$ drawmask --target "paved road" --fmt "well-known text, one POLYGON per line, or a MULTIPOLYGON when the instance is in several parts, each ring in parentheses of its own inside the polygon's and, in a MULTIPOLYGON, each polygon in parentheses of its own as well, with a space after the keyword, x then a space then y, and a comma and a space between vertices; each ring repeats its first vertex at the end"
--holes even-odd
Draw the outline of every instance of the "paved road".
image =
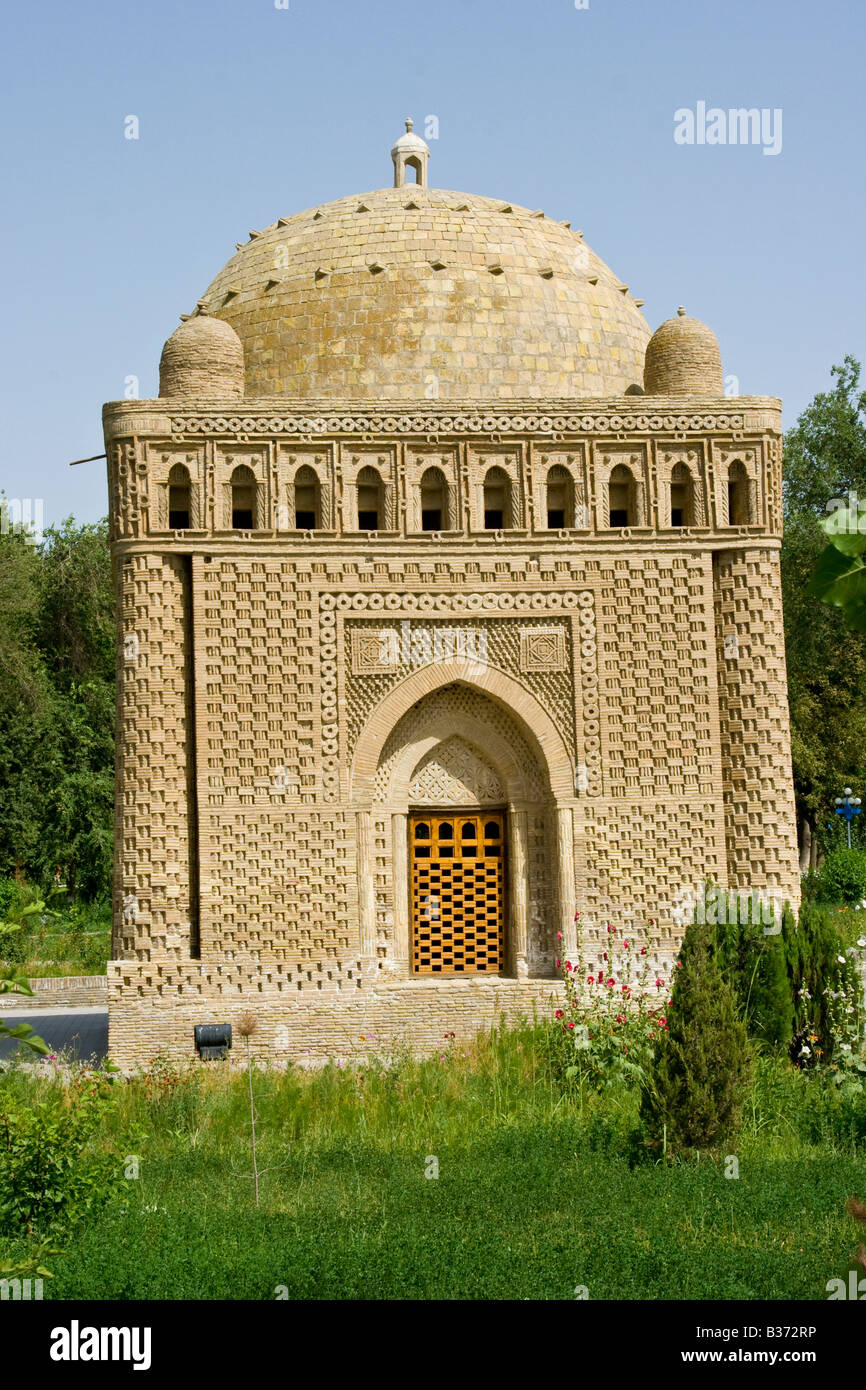
MULTIPOLYGON (((79 1060, 102 1060, 107 1053, 108 1039, 108 1011, 70 1012, 53 1011, 45 1014, 34 1010, 14 1015, 3 1009, 2 1018, 12 1026, 20 1022, 28 1023, 55 1053, 70 1053, 79 1060)), ((18 1045, 14 1040, 4 1039, 0 1041, 0 1058, 8 1057, 18 1045)), ((22 1060, 38 1061, 38 1055, 22 1048, 22 1060)))

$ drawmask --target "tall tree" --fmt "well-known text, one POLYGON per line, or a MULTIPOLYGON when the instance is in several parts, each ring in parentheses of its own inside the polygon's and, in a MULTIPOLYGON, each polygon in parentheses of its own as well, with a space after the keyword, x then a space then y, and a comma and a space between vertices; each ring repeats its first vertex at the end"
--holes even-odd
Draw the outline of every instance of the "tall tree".
POLYGON ((819 393, 784 438, 784 532, 781 558, 795 790, 801 834, 801 848, 810 846, 813 863, 819 842, 825 838, 833 798, 847 782, 866 787, 866 635, 848 629, 843 612, 820 601, 810 588, 815 568, 829 541, 821 524, 835 504, 845 503, 852 492, 866 500, 866 392, 860 389, 860 364, 848 355, 840 366, 833 367, 834 389, 819 393))
POLYGON ((106 524, 76 526, 70 518, 34 546, 32 538, 10 531, 0 537, 0 874, 19 870, 44 884, 59 866, 69 887, 91 898, 109 889, 112 859, 114 726, 114 627, 110 560, 106 524))

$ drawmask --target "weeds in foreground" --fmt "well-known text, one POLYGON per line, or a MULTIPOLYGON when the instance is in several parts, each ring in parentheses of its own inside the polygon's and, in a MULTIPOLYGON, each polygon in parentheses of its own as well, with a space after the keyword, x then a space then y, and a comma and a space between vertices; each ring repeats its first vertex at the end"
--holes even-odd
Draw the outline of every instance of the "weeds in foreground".
MULTIPOLYGON (((758 1056, 739 1148, 739 1181, 729 1181, 719 1156, 635 1159, 639 1088, 565 1089, 550 1062, 542 1026, 527 1021, 465 1042, 448 1036, 434 1056, 340 1059, 315 1071, 297 1067, 156 1060, 148 1071, 110 1085, 112 1102, 80 1150, 77 1167, 112 1156, 126 1168, 108 1197, 88 1205, 86 1219, 67 1225, 51 1267, 51 1297, 269 1298, 283 1284, 294 1297, 567 1297, 576 1283, 589 1285, 592 1297, 818 1297, 851 1238, 844 1200, 859 1187, 866 1120, 821 1074, 801 1072, 779 1056, 758 1056), (258 1203, 250 1180, 251 1084, 255 1118, 258 1203)), ((60 1112, 75 1070, 40 1064, 0 1072, 0 1105, 18 1113, 46 1102, 60 1112)), ((10 1232, 0 1258, 21 1262, 34 1251, 23 1223, 17 1243, 10 1232)))

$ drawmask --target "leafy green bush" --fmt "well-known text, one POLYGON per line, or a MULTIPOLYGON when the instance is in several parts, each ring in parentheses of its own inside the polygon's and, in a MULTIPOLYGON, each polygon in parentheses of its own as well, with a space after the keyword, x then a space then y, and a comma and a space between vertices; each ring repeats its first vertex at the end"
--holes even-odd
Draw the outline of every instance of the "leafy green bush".
POLYGON ((818 877, 824 901, 828 903, 840 903, 853 904, 866 900, 866 852, 860 849, 843 847, 834 850, 827 855, 818 873, 818 877))
POLYGON ((22 881, 12 876, 0 876, 0 921, 5 920, 10 913, 17 907, 20 901, 22 890, 22 881))
POLYGON ((103 974, 110 956, 112 916, 111 903, 104 899, 88 902, 69 899, 64 887, 55 884, 47 894, 24 880, 0 880, 0 961, 21 967, 21 974, 39 976, 50 974, 103 974), (1 904, 7 902, 5 913, 1 904))
POLYGON ((721 972, 712 925, 694 923, 687 928, 680 955, 680 966, 675 975, 672 1001, 666 1019, 667 1027, 658 1041, 653 1074, 648 1077, 643 1090, 641 1114, 649 1130, 651 1144, 659 1145, 664 1133, 671 1148, 708 1149, 736 1133, 749 1082, 750 1061, 746 1026, 738 1016, 735 994, 721 972))
POLYGON ((65 1089, 52 1088, 27 1105, 9 1090, 0 1095, 0 1232, 7 1236, 55 1236, 105 1203, 113 1193, 122 1189, 124 1178, 120 1155, 95 1143, 114 1101, 106 1079, 88 1071, 78 1074, 65 1089))

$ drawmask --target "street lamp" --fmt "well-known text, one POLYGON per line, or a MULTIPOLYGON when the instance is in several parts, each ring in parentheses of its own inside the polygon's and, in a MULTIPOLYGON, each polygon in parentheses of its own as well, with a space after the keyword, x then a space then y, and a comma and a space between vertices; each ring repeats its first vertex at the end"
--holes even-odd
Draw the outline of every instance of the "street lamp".
POLYGON ((836 814, 845 816, 847 824, 847 838, 848 848, 851 849, 851 822, 854 816, 861 814, 861 797, 852 797, 852 791, 851 787, 844 787, 843 796, 835 798, 835 804, 836 814))

